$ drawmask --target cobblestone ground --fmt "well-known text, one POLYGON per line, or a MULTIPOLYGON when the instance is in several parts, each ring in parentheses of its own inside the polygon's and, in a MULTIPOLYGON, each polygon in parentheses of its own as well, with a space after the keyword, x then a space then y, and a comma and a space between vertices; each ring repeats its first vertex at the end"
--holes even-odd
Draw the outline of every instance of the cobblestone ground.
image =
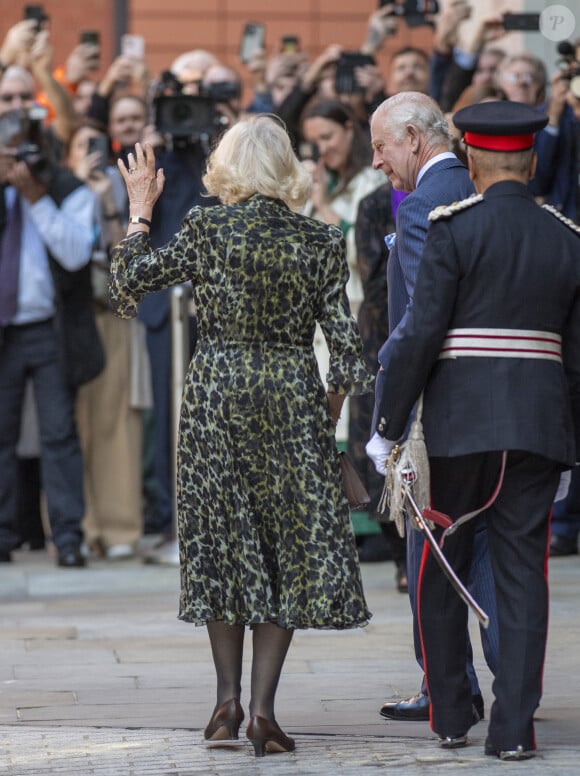
POLYGON ((529 776, 533 775, 576 776, 580 771, 577 747, 559 747, 556 751, 544 750, 541 757, 520 763, 500 762, 482 755, 482 741, 478 738, 473 745, 462 750, 442 752, 434 739, 431 745, 423 739, 415 745, 412 740, 380 737, 296 736, 297 750, 290 754, 268 755, 264 758, 255 758, 251 746, 243 740, 238 747, 209 748, 200 743, 201 731, 177 730, 145 730, 86 728, 1 727, 0 732, 0 774, 9 776, 159 776, 306 776, 317 774, 336 774, 340 776, 363 776, 381 773, 405 776, 478 773, 503 776, 529 776))

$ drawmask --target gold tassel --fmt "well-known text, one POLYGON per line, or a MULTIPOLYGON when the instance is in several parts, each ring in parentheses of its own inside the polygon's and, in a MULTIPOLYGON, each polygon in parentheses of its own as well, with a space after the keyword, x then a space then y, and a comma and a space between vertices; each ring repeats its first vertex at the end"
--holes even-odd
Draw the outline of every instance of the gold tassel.
POLYGON ((387 471, 382 495, 378 508, 379 512, 384 513, 388 506, 389 512, 389 519, 394 522, 401 537, 405 535, 404 489, 411 482, 411 490, 417 504, 422 511, 430 505, 430 471, 421 418, 422 414, 423 397, 422 393, 417 403, 417 410, 408 436, 404 443, 394 448, 387 462, 387 471))

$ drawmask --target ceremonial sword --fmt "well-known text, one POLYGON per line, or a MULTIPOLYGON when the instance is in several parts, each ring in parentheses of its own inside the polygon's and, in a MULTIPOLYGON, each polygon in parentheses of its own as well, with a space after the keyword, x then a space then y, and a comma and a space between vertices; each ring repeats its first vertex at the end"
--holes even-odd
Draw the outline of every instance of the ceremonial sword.
POLYGON ((421 510, 413 497, 411 489, 414 474, 410 471, 401 472, 401 486, 405 497, 412 509, 413 514, 410 516, 424 536, 437 562, 455 591, 469 608, 473 611, 482 627, 487 629, 489 625, 489 617, 474 599, 458 577, 446 558, 431 531, 421 510))

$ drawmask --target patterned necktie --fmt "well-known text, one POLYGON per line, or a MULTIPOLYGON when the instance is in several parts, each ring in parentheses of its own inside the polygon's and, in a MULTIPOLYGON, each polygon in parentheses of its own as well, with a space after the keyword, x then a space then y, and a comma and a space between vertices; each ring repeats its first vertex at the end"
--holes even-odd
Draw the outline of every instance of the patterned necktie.
POLYGON ((7 215, 7 219, 4 230, 0 239, 0 326, 6 326, 12 322, 17 312, 18 296, 18 288, 22 219, 20 198, 17 194, 7 215))

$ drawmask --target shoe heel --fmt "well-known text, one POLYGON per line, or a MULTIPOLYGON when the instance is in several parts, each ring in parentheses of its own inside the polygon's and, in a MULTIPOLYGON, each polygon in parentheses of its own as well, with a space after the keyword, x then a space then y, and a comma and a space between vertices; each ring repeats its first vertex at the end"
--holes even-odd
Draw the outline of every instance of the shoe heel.
POLYGON ((252 739, 251 742, 254 749, 254 753, 256 757, 264 757, 266 753, 265 743, 266 744, 265 739, 252 739))
POLYGON ((240 725, 244 717, 244 713, 237 699, 231 699, 217 709, 205 730, 204 735, 206 742, 234 741, 238 739, 240 725))
POLYGON ((229 739, 238 739, 239 735, 240 722, 236 721, 228 720, 224 722, 224 726, 227 731, 229 739))
POLYGON ((294 751, 295 747, 295 740, 285 735, 276 723, 258 716, 252 716, 246 730, 246 736, 253 746, 256 757, 263 757, 267 753, 285 753, 294 751))

